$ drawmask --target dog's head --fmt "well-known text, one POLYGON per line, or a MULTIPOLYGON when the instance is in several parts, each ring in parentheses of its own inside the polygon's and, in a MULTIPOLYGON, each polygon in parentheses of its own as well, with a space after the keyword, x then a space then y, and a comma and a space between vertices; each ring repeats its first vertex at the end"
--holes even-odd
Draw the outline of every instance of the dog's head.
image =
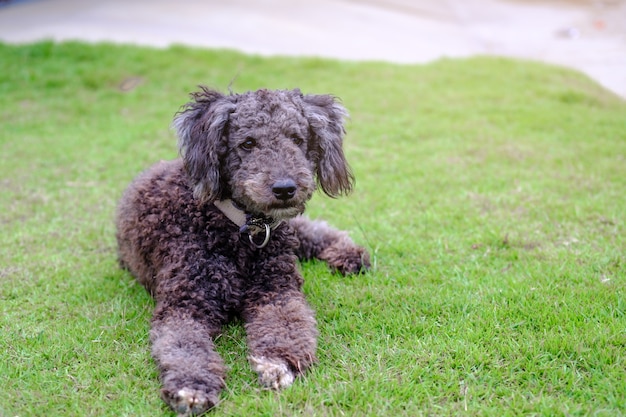
POLYGON ((225 95, 202 86, 200 91, 191 94, 192 99, 175 117, 173 125, 178 134, 180 152, 186 169, 194 185, 196 198, 209 202, 229 197, 249 213, 260 213, 278 220, 292 217, 302 212, 318 184, 325 193, 332 197, 350 192, 355 180, 346 161, 342 147, 344 133, 343 120, 348 112, 330 95, 303 95, 299 90, 281 91, 262 90, 233 95, 225 95))

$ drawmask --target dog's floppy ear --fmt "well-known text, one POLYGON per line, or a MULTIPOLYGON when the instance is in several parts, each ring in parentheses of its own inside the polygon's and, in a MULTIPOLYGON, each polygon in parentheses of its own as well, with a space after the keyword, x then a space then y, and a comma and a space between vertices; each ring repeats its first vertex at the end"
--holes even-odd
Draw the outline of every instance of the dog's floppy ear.
POLYGON ((328 196, 335 197, 344 194, 348 194, 352 189, 354 182, 354 177, 344 155, 343 148, 343 137, 345 133, 343 122, 348 113, 344 107, 338 103, 334 97, 329 95, 303 95, 304 113, 314 134, 317 138, 318 149, 316 151, 319 157, 317 164, 317 179, 322 189, 328 196))
POLYGON ((179 150, 186 170, 193 182, 195 196, 204 201, 213 201, 221 196, 220 161, 226 151, 223 136, 230 115, 235 109, 235 105, 229 97, 201 85, 201 90, 191 94, 192 101, 186 104, 181 111, 176 114, 173 122, 173 126, 177 133, 179 150))

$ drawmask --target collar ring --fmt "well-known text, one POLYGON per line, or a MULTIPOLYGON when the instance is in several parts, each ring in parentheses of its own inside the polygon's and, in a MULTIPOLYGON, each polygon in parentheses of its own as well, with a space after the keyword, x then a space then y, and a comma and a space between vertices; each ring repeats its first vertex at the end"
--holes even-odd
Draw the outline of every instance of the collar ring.
POLYGON ((254 240, 252 234, 248 235, 250 243, 254 245, 256 248, 261 249, 265 247, 269 241, 271 232, 271 226, 266 223, 264 223, 265 229, 265 237, 262 243, 261 244, 257 244, 254 240))

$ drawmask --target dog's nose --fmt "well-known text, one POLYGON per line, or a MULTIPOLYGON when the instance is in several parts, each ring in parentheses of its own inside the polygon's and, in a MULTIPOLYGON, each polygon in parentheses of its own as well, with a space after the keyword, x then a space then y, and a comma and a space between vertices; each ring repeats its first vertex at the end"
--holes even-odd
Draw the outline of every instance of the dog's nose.
POLYGON ((272 187, 272 191, 274 195, 277 199, 285 201, 290 199, 294 197, 295 193, 296 193, 297 187, 294 181, 290 179, 284 179, 275 182, 272 187))

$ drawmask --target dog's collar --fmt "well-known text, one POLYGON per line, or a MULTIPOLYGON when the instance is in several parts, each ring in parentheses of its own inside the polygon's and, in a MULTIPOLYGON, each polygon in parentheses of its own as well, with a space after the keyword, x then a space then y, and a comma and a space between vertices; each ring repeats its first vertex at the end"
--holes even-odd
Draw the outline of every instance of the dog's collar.
POLYGON ((271 231, 276 229, 282 222, 282 220, 276 221, 269 217, 261 215, 253 215, 244 211, 237 207, 233 201, 229 199, 223 200, 216 200, 213 204, 230 220, 239 227, 241 233, 248 233, 250 242, 258 248, 262 248, 266 246, 270 239, 271 231), (265 237, 262 243, 258 245, 252 238, 261 232, 264 232, 265 237))

